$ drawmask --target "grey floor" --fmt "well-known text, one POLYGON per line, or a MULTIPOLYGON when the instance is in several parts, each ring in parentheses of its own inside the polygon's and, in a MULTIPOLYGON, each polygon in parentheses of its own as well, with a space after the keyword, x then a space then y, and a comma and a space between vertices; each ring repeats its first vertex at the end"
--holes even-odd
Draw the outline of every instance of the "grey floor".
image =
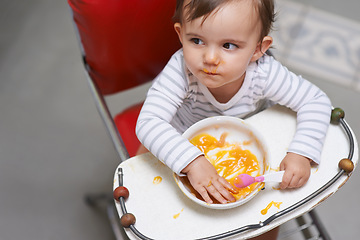
MULTIPOLYGON (((102 212, 90 208, 85 205, 83 199, 84 194, 91 192, 111 191, 113 173, 119 161, 96 110, 85 79, 69 10, 66 1, 52 0, 34 0, 30 1, 12 0, 1 0, 0 13, 0 239, 8 240, 29 239, 33 240, 58 239, 114 239, 106 218, 102 212)), ((360 214, 360 193, 358 189, 359 173, 357 169, 346 185, 337 193, 317 208, 320 215, 334 239, 358 239, 360 232, 358 221, 360 214)), ((314 79, 315 83, 328 93, 335 106, 340 106, 345 109, 347 119, 357 136, 360 136, 359 106, 360 94, 350 89, 328 82, 314 79)), ((360 22, 359 14, 360 2, 356 0, 348 1, 310 1, 315 6, 360 22)), ((122 101, 135 102, 143 97, 144 89, 139 89, 112 102, 120 109, 124 107, 122 101)))

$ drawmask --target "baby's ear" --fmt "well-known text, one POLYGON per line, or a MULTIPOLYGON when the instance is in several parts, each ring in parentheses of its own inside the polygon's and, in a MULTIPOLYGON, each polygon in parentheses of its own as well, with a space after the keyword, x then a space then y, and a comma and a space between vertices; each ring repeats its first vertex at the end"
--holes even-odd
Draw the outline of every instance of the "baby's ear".
POLYGON ((174 24, 174 28, 178 36, 181 43, 182 43, 182 28, 181 24, 177 22, 177 23, 174 24))
POLYGON ((251 62, 257 61, 260 57, 262 57, 265 52, 269 49, 272 44, 273 40, 272 37, 268 36, 265 36, 261 42, 259 42, 255 51, 252 58, 251 57, 251 62))

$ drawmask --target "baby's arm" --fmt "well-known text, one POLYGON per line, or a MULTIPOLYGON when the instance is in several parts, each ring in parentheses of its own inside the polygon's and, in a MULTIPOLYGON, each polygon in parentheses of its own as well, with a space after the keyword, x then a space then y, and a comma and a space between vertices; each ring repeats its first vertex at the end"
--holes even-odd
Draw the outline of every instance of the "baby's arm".
POLYGON ((285 171, 283 181, 280 188, 293 188, 303 186, 307 181, 310 176, 311 167, 310 166, 310 161, 320 164, 321 154, 330 120, 331 110, 332 109, 330 100, 323 91, 308 81, 299 76, 289 71, 278 62, 270 57, 264 59, 264 64, 263 68, 268 71, 267 76, 267 83, 264 87, 264 96, 274 102, 288 107, 297 113, 297 123, 295 135, 288 148, 288 153, 281 163, 280 169, 285 171))
POLYGON ((298 154, 289 152, 282 161, 280 165, 280 170, 285 170, 285 172, 281 183, 280 186, 281 189, 290 188, 295 188, 302 187, 308 180, 310 176, 311 172, 311 160, 303 156, 299 155, 298 154))
POLYGON ((209 194, 220 202, 234 201, 234 197, 225 189, 232 189, 231 185, 218 175, 215 169, 209 161, 205 158, 200 150, 181 135, 170 123, 174 117, 178 109, 182 104, 187 95, 188 83, 181 71, 175 71, 182 68, 182 59, 177 52, 172 58, 159 76, 155 79, 153 84, 148 93, 137 122, 136 133, 141 143, 161 161, 178 174, 186 173, 195 190, 199 192, 207 202, 211 202, 209 194), (212 185, 208 186, 211 181, 212 185))
POLYGON ((236 193, 238 192, 233 188, 231 184, 227 182, 224 178, 220 177, 215 169, 211 163, 203 156, 199 156, 193 161, 183 169, 182 173, 186 174, 190 182, 193 187, 202 197, 207 203, 213 203, 212 199, 210 198, 209 194, 221 203, 234 202, 236 199, 229 191, 236 193))

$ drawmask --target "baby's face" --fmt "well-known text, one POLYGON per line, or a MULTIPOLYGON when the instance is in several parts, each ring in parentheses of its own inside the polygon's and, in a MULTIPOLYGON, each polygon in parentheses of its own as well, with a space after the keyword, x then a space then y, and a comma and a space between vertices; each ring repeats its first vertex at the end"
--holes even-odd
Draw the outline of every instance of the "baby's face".
POLYGON ((183 46, 184 57, 187 67, 191 72, 199 81, 210 89, 217 89, 222 88, 225 92, 229 89, 240 88, 244 78, 246 69, 250 62, 257 60, 252 58, 255 51, 260 45, 259 39, 261 24, 257 13, 252 4, 252 0, 246 0, 238 2, 234 1, 224 5, 217 11, 212 12, 204 22, 202 17, 189 22, 185 20, 182 24, 176 22, 175 27, 183 46))

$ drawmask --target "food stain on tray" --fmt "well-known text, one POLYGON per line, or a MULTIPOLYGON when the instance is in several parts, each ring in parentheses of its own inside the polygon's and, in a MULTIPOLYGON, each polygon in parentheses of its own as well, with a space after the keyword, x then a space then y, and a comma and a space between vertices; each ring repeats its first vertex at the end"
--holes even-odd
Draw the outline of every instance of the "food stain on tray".
POLYGON ((153 180, 153 184, 155 184, 156 185, 161 183, 162 181, 162 177, 160 176, 156 176, 153 180))
POLYGON ((174 215, 173 216, 174 219, 177 219, 184 210, 184 207, 180 212, 174 215))
POLYGON ((318 172, 319 168, 317 166, 316 168, 312 168, 312 174, 314 174, 318 172))
POLYGON ((275 171, 276 172, 280 171, 280 167, 275 167, 277 168, 270 168, 270 171, 275 171))
POLYGON ((269 203, 265 209, 261 210, 261 214, 264 215, 266 215, 269 209, 273 206, 274 206, 279 209, 280 209, 280 205, 284 202, 275 202, 273 201, 269 203))

